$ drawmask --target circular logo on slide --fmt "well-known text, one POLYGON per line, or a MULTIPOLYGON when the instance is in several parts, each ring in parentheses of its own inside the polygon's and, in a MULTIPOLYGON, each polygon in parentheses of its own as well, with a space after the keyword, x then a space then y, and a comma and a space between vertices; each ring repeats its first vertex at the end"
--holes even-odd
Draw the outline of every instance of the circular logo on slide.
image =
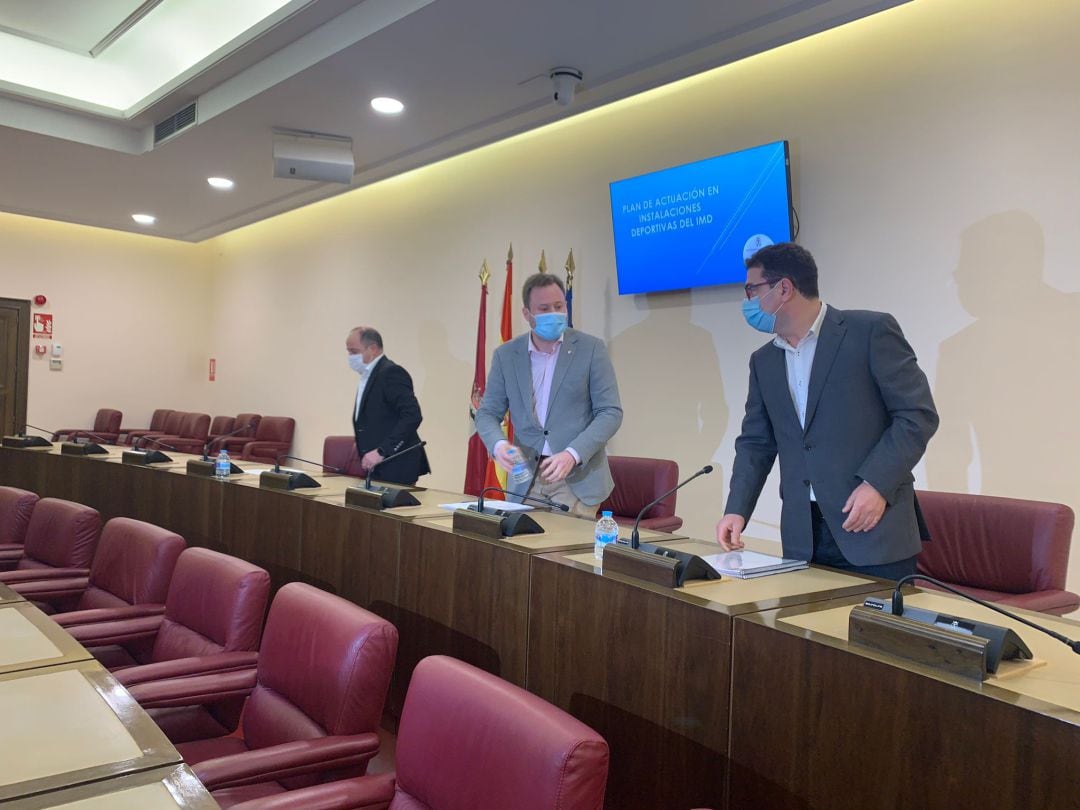
POLYGON ((773 240, 765 234, 758 234, 749 238, 745 244, 743 250, 743 255, 744 261, 748 260, 761 248, 774 244, 773 240))

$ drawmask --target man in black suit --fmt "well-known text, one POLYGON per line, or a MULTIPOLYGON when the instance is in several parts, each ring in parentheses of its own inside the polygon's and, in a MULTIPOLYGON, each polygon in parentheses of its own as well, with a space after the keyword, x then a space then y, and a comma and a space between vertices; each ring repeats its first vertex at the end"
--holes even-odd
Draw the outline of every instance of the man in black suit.
MULTIPOLYGON (((352 412, 357 450, 364 470, 370 470, 385 459, 419 442, 418 428, 422 420, 421 410, 414 393, 412 379, 406 370, 383 355, 383 343, 380 333, 373 328, 361 326, 350 331, 346 341, 349 366, 361 376, 352 412)), ((419 476, 431 473, 425 450, 421 448, 379 466, 373 477, 380 481, 409 485, 415 484, 419 476)))

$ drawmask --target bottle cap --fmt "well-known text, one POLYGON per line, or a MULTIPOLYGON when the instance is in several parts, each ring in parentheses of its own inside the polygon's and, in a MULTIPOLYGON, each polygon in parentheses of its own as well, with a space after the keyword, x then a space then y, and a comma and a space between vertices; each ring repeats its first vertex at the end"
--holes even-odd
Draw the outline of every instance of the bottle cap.
POLYGON ((612 511, 605 510, 600 514, 602 514, 602 518, 612 518, 613 514, 612 511))

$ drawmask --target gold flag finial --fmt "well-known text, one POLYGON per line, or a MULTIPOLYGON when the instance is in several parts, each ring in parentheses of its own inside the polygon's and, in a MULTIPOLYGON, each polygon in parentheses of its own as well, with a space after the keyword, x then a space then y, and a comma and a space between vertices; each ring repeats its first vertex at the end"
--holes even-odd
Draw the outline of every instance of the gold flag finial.
POLYGON ((490 274, 487 263, 486 258, 482 261, 482 266, 479 275, 481 282, 482 286, 486 287, 490 278, 490 274))
POLYGON ((512 243, 510 243, 507 256, 507 261, 510 262, 513 260, 513 254, 512 243))
POLYGON ((538 269, 540 273, 547 273, 547 269, 546 258, 544 250, 542 249, 541 257, 539 262, 538 269))
POLYGON ((573 250, 571 248, 565 264, 565 269, 568 282, 572 282, 576 268, 573 255, 573 250))

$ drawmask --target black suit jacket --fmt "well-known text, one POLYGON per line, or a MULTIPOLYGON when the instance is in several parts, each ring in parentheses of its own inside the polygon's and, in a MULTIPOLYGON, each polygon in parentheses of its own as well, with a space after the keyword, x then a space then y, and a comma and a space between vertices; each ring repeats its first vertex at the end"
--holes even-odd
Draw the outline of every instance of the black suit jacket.
MULTIPOLYGON (((384 355, 375 366, 365 386, 357 416, 354 399, 353 422, 357 450, 361 458, 369 451, 377 449, 383 457, 388 457, 420 441, 417 430, 422 420, 421 410, 414 393, 412 380, 407 371, 384 355)), ((377 481, 414 485, 419 476, 431 473, 425 450, 421 448, 379 466, 373 476, 377 481)))

